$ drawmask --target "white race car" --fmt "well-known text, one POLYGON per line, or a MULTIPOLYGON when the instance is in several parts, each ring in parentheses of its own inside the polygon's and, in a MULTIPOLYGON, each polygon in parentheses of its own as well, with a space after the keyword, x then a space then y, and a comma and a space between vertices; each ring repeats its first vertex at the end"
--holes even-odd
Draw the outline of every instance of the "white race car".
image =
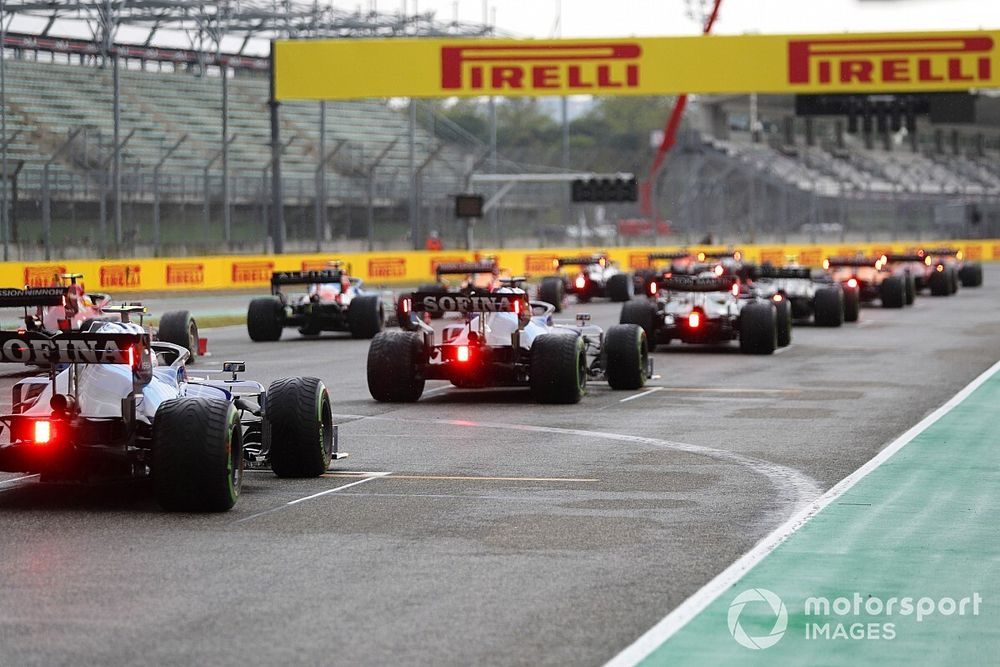
POLYGON ((613 389, 634 389, 643 386, 652 373, 645 333, 635 325, 616 325, 605 332, 599 327, 588 324, 589 316, 579 316, 575 325, 553 323, 554 306, 544 302, 529 302, 518 278, 505 281, 509 286, 490 292, 455 294, 417 292, 403 297, 401 311, 406 317, 400 323, 407 331, 385 331, 376 336, 369 349, 367 370, 369 391, 377 401, 408 402, 419 400, 427 379, 444 379, 461 388, 530 386, 532 398, 543 403, 576 403, 582 399, 588 379, 605 379, 613 389), (435 342, 435 331, 415 313, 460 312, 466 317, 464 322, 443 327, 440 344, 435 342))
POLYGON ((13 388, 11 414, 0 415, 0 424, 10 435, 0 446, 0 471, 39 473, 43 481, 94 482, 151 477, 155 499, 168 511, 224 511, 232 507, 240 495, 245 465, 269 466, 278 477, 317 477, 325 472, 334 453, 332 414, 329 393, 320 379, 299 377, 277 380, 268 387, 236 376, 246 368, 244 362, 227 362, 221 371, 199 371, 205 378, 188 377, 186 348, 169 343, 151 341, 149 334, 123 314, 124 322, 107 322, 88 332, 0 332, 0 362, 48 366, 48 374, 18 381, 13 388), (228 379, 209 379, 209 373, 232 373, 228 379))

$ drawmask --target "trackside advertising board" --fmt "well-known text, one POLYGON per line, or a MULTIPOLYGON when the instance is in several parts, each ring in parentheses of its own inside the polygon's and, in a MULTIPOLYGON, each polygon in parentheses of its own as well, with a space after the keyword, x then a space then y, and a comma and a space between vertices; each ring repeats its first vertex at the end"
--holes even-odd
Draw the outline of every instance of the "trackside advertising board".
POLYGON ((539 96, 577 94, 612 95, 718 94, 751 92, 780 94, 823 93, 926 92, 1000 87, 1000 31, 972 31, 950 32, 825 34, 821 35, 763 35, 541 40, 398 39, 320 40, 283 40, 274 44, 275 95, 278 100, 351 99, 377 97, 539 96))
MULTIPOLYGON (((662 260, 650 259, 650 254, 674 253, 685 250, 693 253, 719 251, 720 247, 666 245, 652 246, 523 249, 485 249, 475 252, 459 250, 352 253, 217 256, 115 260, 64 260, 0 263, 0 288, 44 288, 62 284, 59 275, 71 271, 85 274, 81 281, 88 292, 108 292, 114 295, 132 292, 250 289, 264 294, 270 291, 273 272, 325 272, 337 261, 351 275, 362 279, 369 285, 392 285, 411 286, 435 281, 437 267, 444 262, 477 262, 495 258, 502 272, 534 278, 555 273, 555 260, 569 256, 587 256, 605 251, 610 259, 629 271, 662 264, 662 260)), ((818 245, 737 245, 747 261, 780 265, 792 260, 806 266, 819 267, 826 257, 865 256, 912 252, 919 248, 951 247, 961 251, 964 259, 971 261, 1000 261, 1000 239, 985 240, 915 241, 818 245)), ((566 266, 563 271, 575 271, 580 267, 566 266)))

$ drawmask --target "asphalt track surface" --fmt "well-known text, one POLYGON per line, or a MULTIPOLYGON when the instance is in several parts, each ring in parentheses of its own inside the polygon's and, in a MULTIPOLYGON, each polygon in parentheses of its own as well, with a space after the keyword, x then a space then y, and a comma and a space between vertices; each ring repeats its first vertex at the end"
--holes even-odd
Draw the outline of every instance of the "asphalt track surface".
MULTIPOLYGON (((0 664, 455 664, 600 664, 615 655, 799 508, 853 471, 1000 358, 1000 307, 995 296, 1000 267, 986 266, 986 287, 943 298, 923 297, 903 312, 866 307, 860 324, 832 330, 797 326, 792 346, 773 357, 743 357, 736 348, 669 347, 654 355, 657 377, 643 391, 617 392, 595 383, 578 406, 534 406, 522 390, 464 391, 433 381, 417 405, 382 405, 369 398, 365 377, 366 342, 331 335, 308 341, 289 329, 278 343, 251 344, 242 326, 207 331, 214 356, 198 364, 219 366, 223 359, 246 359, 249 377, 266 382, 289 375, 316 375, 330 386, 343 450, 351 453, 326 478, 284 482, 265 472, 249 472, 237 508, 223 515, 165 514, 141 484, 97 489, 43 485, 15 474, 0 475, 0 664)), ((601 326, 617 322, 619 306, 601 303, 585 306, 601 326)), ((10 374, 0 381, 0 406, 9 409, 10 374)))

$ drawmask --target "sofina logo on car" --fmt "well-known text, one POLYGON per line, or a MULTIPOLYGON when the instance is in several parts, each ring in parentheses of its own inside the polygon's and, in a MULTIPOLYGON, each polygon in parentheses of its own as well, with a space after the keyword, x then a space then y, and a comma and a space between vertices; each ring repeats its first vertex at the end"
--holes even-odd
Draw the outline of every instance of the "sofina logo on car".
POLYGON ((788 619, 787 610, 781 599, 774 593, 766 589, 754 588, 745 591, 736 596, 730 605, 728 612, 728 627, 733 638, 741 645, 750 649, 766 649, 776 644, 784 635, 787 627, 788 619), (768 606, 775 619, 774 623, 769 633, 761 636, 751 636, 744 629, 740 623, 740 617, 746 606, 752 603, 764 603, 768 606))

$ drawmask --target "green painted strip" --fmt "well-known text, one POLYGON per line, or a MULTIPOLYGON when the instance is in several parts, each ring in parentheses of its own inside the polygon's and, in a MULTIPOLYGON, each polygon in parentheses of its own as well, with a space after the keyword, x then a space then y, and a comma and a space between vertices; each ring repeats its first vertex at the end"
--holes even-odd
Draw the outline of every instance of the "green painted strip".
POLYGON ((988 379, 959 404, 810 520, 735 584, 645 658, 643 665, 786 664, 851 665, 880 662, 919 664, 996 664, 1000 658, 1000 496, 1000 436, 995 425, 1000 401, 1000 373, 988 379), (730 611, 746 635, 766 644, 779 616, 765 600, 730 608, 737 596, 750 589, 766 589, 781 598, 787 612, 787 629, 772 647, 756 650, 739 645, 730 632, 730 611), (821 597, 830 600, 831 611, 815 606, 807 610, 806 600, 821 597), (935 606, 918 621, 918 609, 935 606), (914 610, 904 616, 907 596, 914 610), (885 613, 893 597, 892 616, 885 613))

